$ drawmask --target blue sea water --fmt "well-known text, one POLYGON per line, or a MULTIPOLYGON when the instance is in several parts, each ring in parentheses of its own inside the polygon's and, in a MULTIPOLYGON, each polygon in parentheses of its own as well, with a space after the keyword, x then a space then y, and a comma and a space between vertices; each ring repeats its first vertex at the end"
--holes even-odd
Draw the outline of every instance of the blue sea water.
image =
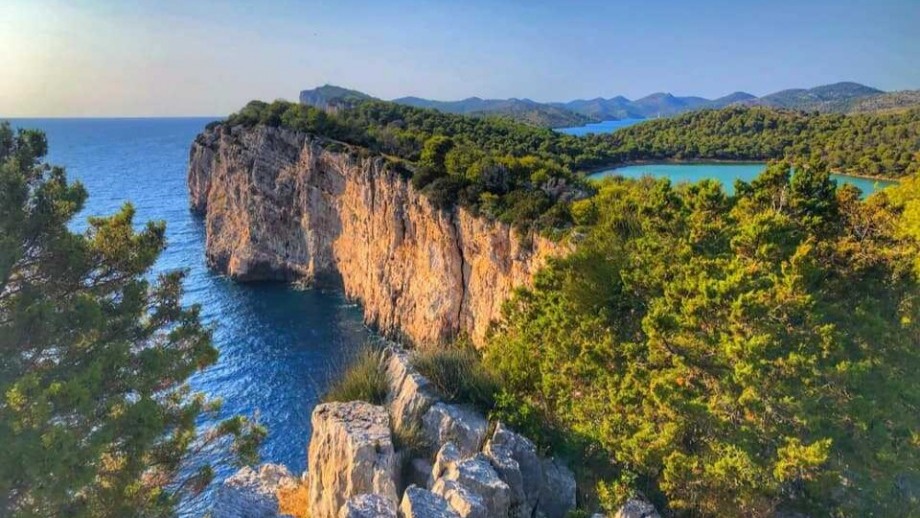
POLYGON ((612 133, 618 129, 630 126, 644 121, 646 119, 623 119, 619 120, 604 121, 597 123, 592 123, 581 126, 560 128, 554 129, 558 132, 576 136, 583 136, 594 133, 612 133))
MULTIPOLYGON (((219 362, 192 378, 192 387, 224 402, 220 417, 241 414, 258 418, 270 431, 261 451, 263 461, 283 463, 297 474, 306 468, 306 445, 311 432, 309 415, 331 378, 340 372, 344 358, 372 336, 362 322, 360 308, 347 302, 339 293, 314 290, 297 290, 278 284, 237 284, 208 270, 205 265, 203 220, 189 211, 186 176, 190 143, 212 118, 178 119, 39 119, 11 120, 14 126, 43 129, 49 138, 50 163, 66 166, 70 178, 83 182, 91 196, 72 228, 85 229, 86 216, 113 214, 128 200, 135 205, 137 226, 153 218, 166 221, 168 246, 155 267, 158 271, 187 268, 187 303, 201 303, 205 320, 215 327, 215 343, 220 351, 219 362)), ((201 516, 211 502, 213 488, 197 499, 184 502, 181 511, 186 516, 201 516)), ((233 471, 225 468, 218 472, 218 482, 233 471)), ((212 460, 207 452, 199 461, 212 460)))
MULTIPOLYGON (((734 181, 738 179, 748 181, 752 180, 765 169, 765 163, 661 163, 656 164, 631 165, 598 172, 589 176, 590 179, 601 179, 608 176, 615 175, 631 178, 640 178, 644 176, 661 177, 667 177, 674 183, 699 181, 703 179, 714 179, 720 181, 728 193, 734 193, 734 181)), ((869 194, 894 183, 880 180, 876 180, 839 175, 831 175, 840 183, 846 183, 854 185, 862 190, 864 194, 869 194)))

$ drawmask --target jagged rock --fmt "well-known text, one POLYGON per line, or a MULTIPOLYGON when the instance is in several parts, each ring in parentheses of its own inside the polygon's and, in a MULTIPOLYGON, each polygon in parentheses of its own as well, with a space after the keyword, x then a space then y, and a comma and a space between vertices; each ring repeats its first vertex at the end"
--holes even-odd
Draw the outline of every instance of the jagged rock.
POLYGON ((401 504, 399 508, 400 518, 459 518, 459 516, 450 506, 444 498, 432 492, 414 485, 406 488, 401 504))
POLYGON ((511 517, 530 518, 537 505, 543 483, 543 469, 534 444, 526 438, 509 430, 505 425, 499 422, 492 436, 485 446, 483 450, 502 480, 506 482, 510 488, 511 502, 511 517))
POLYGON ((651 503, 641 500, 633 498, 628 500, 617 511, 614 518, 661 518, 655 507, 651 503))
MULTIPOLYGON (((362 494, 353 496, 342 506, 338 514, 338 518, 396 518, 397 515, 395 503, 389 499, 377 494, 362 494)), ((311 517, 316 515, 311 513, 311 517)))
POLYGON ((434 479, 440 478, 449 465, 453 464, 461 460, 461 455, 459 450, 453 442, 448 441, 443 444, 436 456, 431 475, 433 480, 434 479))
POLYGON ((348 499, 359 494, 377 494, 396 505, 397 501, 395 482, 395 458, 389 422, 389 415, 385 409, 365 402, 356 401, 345 403, 328 403, 317 406, 312 415, 313 432, 308 453, 309 469, 308 481, 311 518, 334 518, 348 499))
POLYGON ((538 511, 548 518, 564 518, 569 511, 575 508, 576 502, 576 483, 574 475, 566 466, 556 459, 542 459, 543 483, 538 504, 538 511))
POLYGON ((420 422, 422 416, 438 399, 429 381, 418 373, 410 364, 409 353, 392 348, 388 350, 387 373, 389 388, 387 403, 396 427, 405 426, 420 422))
POLYGON ((465 332, 475 344, 482 344, 491 322, 500 318, 502 305, 516 287, 531 284, 534 275, 551 257, 565 254, 569 248, 537 234, 521 235, 509 225, 481 218, 462 208, 450 214, 435 206, 383 158, 325 145, 321 140, 289 129, 260 126, 249 128, 224 124, 207 129, 197 137, 190 151, 188 181, 192 208, 205 214, 206 252, 209 265, 240 281, 338 278, 348 298, 361 300, 366 322, 387 335, 405 336, 415 343, 438 343, 465 332))
POLYGON ((443 497, 462 518, 486 518, 507 516, 510 509, 510 491, 508 485, 500 479, 486 457, 480 453, 473 457, 449 464, 443 474, 433 483, 432 492, 443 497))
POLYGON ((264 464, 256 471, 249 467, 245 467, 224 481, 217 492, 212 513, 216 518, 266 518, 279 516, 279 507, 277 492, 279 488, 289 484, 296 484, 296 480, 284 466, 273 464, 264 464))
POLYGON ((422 419, 423 432, 430 442, 436 447, 450 441, 454 442, 462 456, 470 456, 480 451, 489 424, 484 417, 474 410, 466 407, 438 402, 431 406, 422 419))

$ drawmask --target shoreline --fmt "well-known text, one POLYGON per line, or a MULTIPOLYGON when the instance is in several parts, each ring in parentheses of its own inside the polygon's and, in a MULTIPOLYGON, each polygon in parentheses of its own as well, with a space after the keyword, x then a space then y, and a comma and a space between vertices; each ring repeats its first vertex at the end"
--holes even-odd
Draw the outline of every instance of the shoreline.
MULTIPOLYGON (((615 164, 583 170, 584 177, 587 178, 595 174, 627 167, 647 165, 645 166, 658 165, 705 165, 709 164, 714 165, 765 165, 769 161, 761 160, 742 160, 720 159, 663 159, 659 160, 640 160, 621 162, 615 164)), ((831 174, 839 176, 897 184, 901 183, 901 179, 874 176, 854 173, 848 173, 832 170, 831 174)))

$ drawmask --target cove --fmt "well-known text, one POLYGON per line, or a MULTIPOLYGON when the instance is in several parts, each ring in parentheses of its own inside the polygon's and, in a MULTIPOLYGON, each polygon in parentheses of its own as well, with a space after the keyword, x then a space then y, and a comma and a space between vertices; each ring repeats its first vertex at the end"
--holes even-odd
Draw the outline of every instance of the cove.
MULTIPOLYGON (((640 178, 644 176, 661 177, 669 178, 673 183, 696 182, 705 179, 713 179, 721 182, 727 193, 733 194, 735 180, 751 181, 765 169, 766 163, 649 163, 651 164, 631 165, 614 168, 593 173, 587 177, 592 180, 598 180, 614 175, 629 178, 640 178)), ((896 182, 864 178, 836 174, 831 176, 838 181, 838 185, 842 183, 851 184, 858 187, 865 196, 896 182)))
POLYGON ((647 119, 621 119, 619 120, 612 120, 595 123, 591 123, 581 126, 558 128, 555 129, 556 132, 574 136, 583 136, 591 134, 596 134, 611 133, 621 128, 627 127, 644 121, 647 119))

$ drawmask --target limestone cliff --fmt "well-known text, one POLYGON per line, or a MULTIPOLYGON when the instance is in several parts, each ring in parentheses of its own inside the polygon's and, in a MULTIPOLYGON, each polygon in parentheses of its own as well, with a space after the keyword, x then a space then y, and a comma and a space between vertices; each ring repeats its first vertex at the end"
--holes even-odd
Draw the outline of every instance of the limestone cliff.
POLYGON ((462 209, 446 212, 436 208, 380 156, 368 156, 364 151, 280 128, 215 125, 197 137, 191 149, 188 181, 192 207, 206 216, 208 263, 239 281, 308 279, 340 281, 347 297, 361 301, 367 322, 385 334, 402 336, 416 342, 438 342, 463 332, 480 344, 491 321, 499 318, 500 306, 516 286, 529 284, 535 271, 551 256, 563 253, 563 247, 539 236, 520 237, 507 225, 479 218, 462 209))

